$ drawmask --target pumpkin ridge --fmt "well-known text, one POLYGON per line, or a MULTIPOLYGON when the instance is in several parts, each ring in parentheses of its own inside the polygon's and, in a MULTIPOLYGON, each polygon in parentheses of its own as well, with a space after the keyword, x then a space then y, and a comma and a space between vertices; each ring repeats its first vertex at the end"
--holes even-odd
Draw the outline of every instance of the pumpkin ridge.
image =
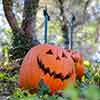
POLYGON ((44 64, 40 61, 38 57, 37 58, 37 62, 39 66, 42 70, 44 73, 44 74, 48 74, 47 73, 51 76, 54 76, 55 79, 61 79, 59 80, 64 81, 66 79, 70 78, 71 74, 70 73, 65 75, 64 77, 62 74, 63 73, 58 73, 58 75, 55 71, 51 72, 50 71, 50 67, 45 68, 44 64))

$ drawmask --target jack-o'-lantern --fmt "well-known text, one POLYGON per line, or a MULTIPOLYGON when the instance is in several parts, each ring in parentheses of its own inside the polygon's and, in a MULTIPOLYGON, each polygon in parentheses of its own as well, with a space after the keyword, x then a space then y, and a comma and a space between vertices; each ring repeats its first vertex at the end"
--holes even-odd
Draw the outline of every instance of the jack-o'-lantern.
POLYGON ((65 50, 68 52, 66 52, 68 56, 69 56, 73 59, 75 67, 76 73, 76 77, 79 79, 81 79, 84 74, 84 66, 83 59, 80 53, 72 50, 65 50))
POLYGON ((54 92, 55 91, 63 89, 67 86, 70 82, 75 83, 76 77, 74 63, 71 57, 67 56, 67 54, 65 50, 58 47, 47 44, 41 44, 34 47, 29 51, 25 57, 20 70, 19 80, 19 84, 21 88, 30 88, 35 87, 33 88, 38 88, 39 81, 42 79, 47 86, 48 86, 50 90, 54 92))

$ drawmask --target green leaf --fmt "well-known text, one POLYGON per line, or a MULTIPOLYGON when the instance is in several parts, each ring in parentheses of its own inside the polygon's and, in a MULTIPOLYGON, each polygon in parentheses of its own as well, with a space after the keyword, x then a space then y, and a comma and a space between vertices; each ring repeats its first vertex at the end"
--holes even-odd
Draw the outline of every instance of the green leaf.
POLYGON ((100 94, 97 87, 93 85, 89 86, 89 87, 86 91, 86 96, 87 100, 98 100, 100 98, 100 94))
POLYGON ((72 100, 78 100, 79 96, 79 92, 78 92, 77 88, 75 88, 73 84, 69 84, 69 85, 64 91, 64 97, 66 98, 70 98, 72 100))
POLYGON ((40 80, 39 84, 38 91, 39 96, 44 96, 42 95, 50 93, 50 91, 48 87, 44 82, 43 80, 40 80))

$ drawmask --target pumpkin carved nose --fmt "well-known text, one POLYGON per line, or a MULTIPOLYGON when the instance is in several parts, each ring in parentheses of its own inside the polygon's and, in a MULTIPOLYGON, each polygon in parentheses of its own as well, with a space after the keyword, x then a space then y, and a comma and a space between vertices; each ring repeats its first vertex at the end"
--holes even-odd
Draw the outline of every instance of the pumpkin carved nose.
POLYGON ((51 49, 50 50, 46 52, 46 54, 53 55, 53 53, 51 49))

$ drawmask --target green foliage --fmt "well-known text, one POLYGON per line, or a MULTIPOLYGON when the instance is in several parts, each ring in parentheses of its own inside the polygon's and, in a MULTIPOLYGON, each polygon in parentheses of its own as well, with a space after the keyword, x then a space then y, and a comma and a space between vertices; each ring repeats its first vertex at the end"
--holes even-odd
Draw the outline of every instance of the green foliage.
POLYGON ((45 94, 51 93, 50 92, 50 91, 48 87, 46 87, 48 86, 44 84, 43 80, 40 80, 38 90, 38 94, 40 97, 44 95, 45 94))
POLYGON ((96 22, 91 22, 93 23, 90 23, 86 25, 82 28, 81 32, 88 33, 95 33, 96 31, 96 22))
MULTIPOLYGON (((5 85, 4 83, 0 83, 0 87, 2 90, 2 87, 4 92, 4 89, 8 89, 7 92, 10 88, 11 90, 9 91, 13 91, 9 93, 9 99, 7 100, 82 100, 80 99, 85 100, 100 100, 100 92, 99 94, 100 88, 100 64, 98 63, 92 63, 94 62, 90 63, 89 61, 85 60, 85 63, 84 63, 86 67, 85 68, 86 72, 85 70, 85 75, 83 76, 81 80, 77 80, 77 84, 75 85, 71 84, 63 90, 61 90, 54 94, 50 94, 51 92, 48 87, 44 84, 43 80, 42 79, 39 83, 38 91, 37 93, 31 92, 29 91, 31 90, 20 90, 22 89, 18 88, 18 85, 14 85, 18 80, 18 73, 15 73, 13 74, 14 71, 12 71, 13 69, 13 67, 9 65, 4 65, 4 69, 5 69, 4 71, 0 72, 0 81, 5 82, 5 85)), ((32 91, 34 91, 33 89, 32 91)))
POLYGON ((80 98, 83 98, 83 100, 99 100, 100 98, 100 96, 98 88, 93 85, 89 86, 88 88, 84 90, 85 92, 85 97, 81 96, 79 92, 80 92, 80 89, 77 88, 72 85, 69 85, 67 89, 66 87, 66 89, 59 92, 62 92, 62 96, 60 96, 57 94, 52 95, 46 94, 43 95, 43 93, 40 97, 40 94, 30 94, 29 92, 20 90, 21 89, 17 88, 14 94, 11 98, 14 98, 12 99, 10 100, 14 100, 13 99, 19 100, 80 100, 80 98))
POLYGON ((91 23, 88 23, 82 27, 82 29, 80 29, 80 31, 76 34, 77 40, 80 44, 79 44, 80 47, 81 45, 85 46, 86 48, 88 48, 91 45, 91 46, 95 46, 95 39, 96 39, 96 35, 95 34, 97 29, 97 22, 91 22, 91 23), (86 46, 88 46, 88 47, 86 47, 86 46), (80 41, 81 40, 81 41, 80 41), (84 45, 83 44, 84 44, 84 45), (87 44, 87 45, 86 45, 87 44))
POLYGON ((97 87, 93 85, 90 85, 88 89, 86 91, 86 99, 89 100, 99 100, 100 98, 100 96, 99 91, 97 87))
POLYGON ((28 51, 32 46, 32 41, 30 41, 24 37, 20 34, 21 35, 14 35, 13 39, 12 48, 10 49, 10 53, 12 56, 11 57, 12 59, 23 58, 28 51))
POLYGON ((4 46, 2 50, 3 51, 4 59, 5 60, 4 65, 7 65, 9 62, 9 47, 8 46, 4 46))
POLYGON ((12 40, 11 39, 13 36, 12 32, 10 28, 4 28, 2 29, 0 29, 1 30, 2 30, 2 34, 0 38, 0 43, 3 47, 4 46, 6 45, 10 47, 12 43, 12 40))
POLYGON ((16 74, 12 76, 13 75, 9 75, 9 73, 0 72, 0 80, 5 80, 12 81, 16 80, 15 81, 18 79, 18 75, 16 75, 16 74))
POLYGON ((49 34, 56 33, 61 34, 62 33, 61 29, 61 25, 62 25, 60 21, 58 20, 54 20, 56 21, 50 21, 49 23, 49 27, 48 25, 49 33, 48 31, 49 34))
POLYGON ((25 97, 24 92, 20 91, 22 90, 18 88, 16 88, 16 92, 14 93, 12 98, 16 100, 20 100, 20 98, 24 98, 25 97))
POLYGON ((0 73, 0 80, 3 80, 8 79, 8 78, 5 73, 0 73))
POLYGON ((79 96, 79 92, 77 88, 75 88, 73 84, 69 84, 69 85, 64 91, 64 97, 66 98, 70 98, 72 100, 78 100, 79 96))
POLYGON ((90 62, 88 60, 84 60, 84 63, 85 67, 89 68, 90 66, 91 68, 90 62))

